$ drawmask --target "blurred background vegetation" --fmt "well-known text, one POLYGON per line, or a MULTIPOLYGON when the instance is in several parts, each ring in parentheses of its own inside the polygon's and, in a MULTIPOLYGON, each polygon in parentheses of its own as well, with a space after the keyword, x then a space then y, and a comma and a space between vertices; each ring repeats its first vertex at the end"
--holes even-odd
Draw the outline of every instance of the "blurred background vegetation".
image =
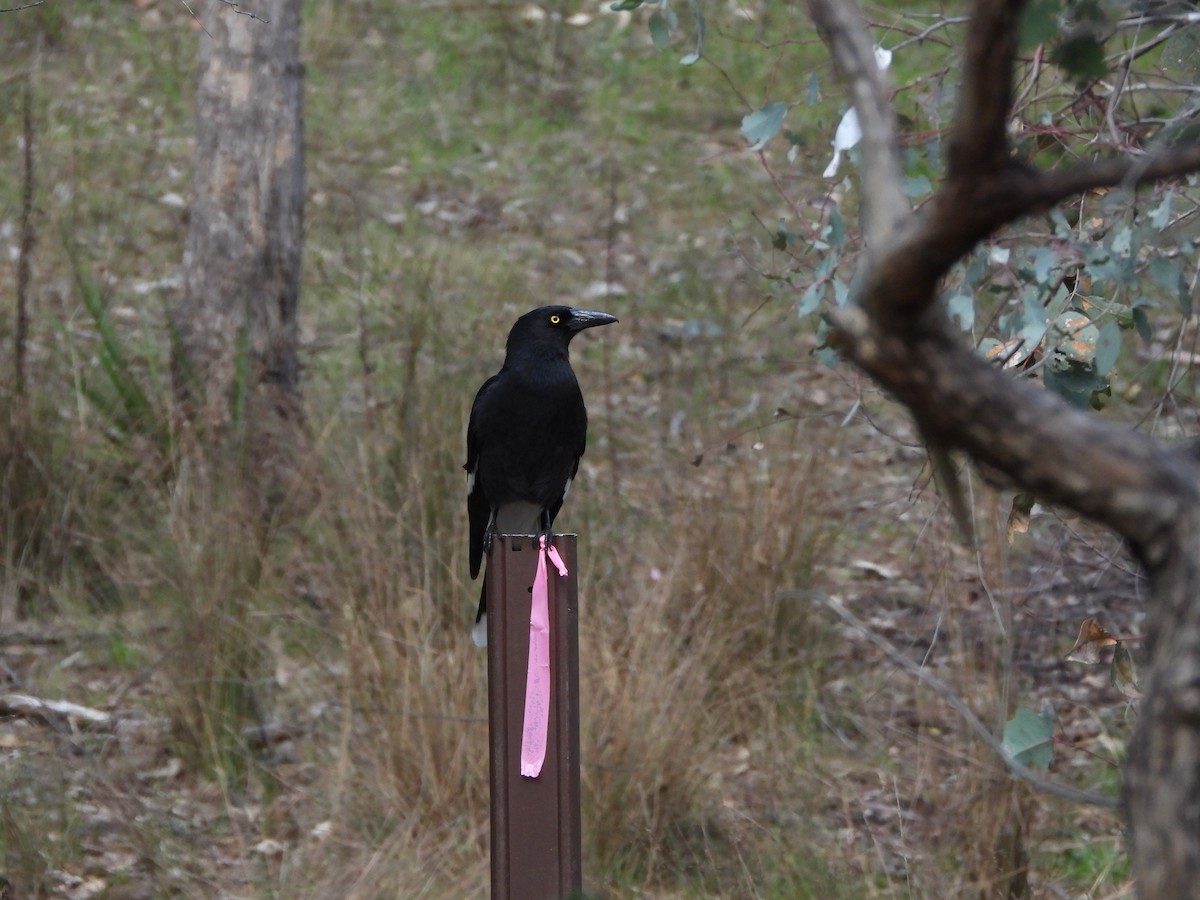
MULTIPOLYGON (((907 419, 852 371, 821 362, 822 306, 843 301, 857 252, 851 182, 821 178, 845 104, 801 4, 706 3, 704 59, 681 67, 697 36, 687 10, 657 50, 644 11, 576 1, 304 4, 307 173, 300 354, 311 444, 300 489, 268 521, 239 502, 237 462, 181 454, 174 428, 166 307, 179 279, 191 180, 195 64, 204 19, 229 7, 167 0, 55 1, 0 17, 0 172, 0 389, 7 416, 0 439, 0 691, 67 699, 118 714, 119 725, 98 731, 0 718, 0 870, 13 897, 483 897, 488 873, 485 659, 468 640, 475 590, 466 575, 463 434, 472 392, 500 363, 507 326, 526 309, 554 301, 604 309, 622 318, 601 340, 577 342, 574 361, 592 414, 589 448, 561 525, 580 534, 585 880, 592 897, 773 897, 1126 896, 1128 871, 1116 815, 1034 796, 968 735, 949 709, 792 591, 836 592, 877 630, 936 671, 997 729, 1016 707, 1053 703, 1059 725, 1055 777, 1111 791, 1130 714, 1105 675, 1061 663, 1083 617, 1102 605, 1109 630, 1137 630, 1139 581, 1114 539, 1044 511, 1025 538, 1010 546, 1010 494, 970 481, 982 541, 978 553, 956 544, 907 419), (16 314, 27 145, 34 165, 27 323, 16 314), (787 122, 761 153, 748 151, 742 119, 769 102, 788 103, 787 122)), ((1024 334, 1022 364, 1072 372, 1078 398, 1167 434, 1192 434, 1189 236, 1194 205, 1161 192, 1145 206, 1071 210, 986 249, 958 287, 960 322, 987 351, 1024 334), (1057 348, 1031 302, 1089 315, 1098 295, 1122 297, 1078 356, 1057 348), (1132 257, 1136 291, 1077 290, 1078 265, 1132 257), (1120 318, 1119 358, 1099 336, 1120 318), (1178 269, 1137 257, 1142 241, 1178 269)), ((897 10, 867 6, 893 61, 901 114, 914 136, 910 176, 915 203, 933 188, 955 80, 956 24, 921 33, 958 7, 897 10)), ((1029 154, 1040 165, 1077 152, 1104 111, 1053 105, 1075 89, 1068 73, 1031 89, 1029 154)))

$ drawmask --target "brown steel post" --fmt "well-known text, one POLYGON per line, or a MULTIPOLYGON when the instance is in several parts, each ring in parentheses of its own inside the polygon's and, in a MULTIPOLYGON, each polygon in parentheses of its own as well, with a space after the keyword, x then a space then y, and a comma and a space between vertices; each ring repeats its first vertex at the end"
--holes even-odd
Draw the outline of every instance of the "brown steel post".
POLYGON ((563 900, 582 890, 579 745, 577 586, 577 536, 557 534, 553 541, 570 573, 560 577, 552 563, 549 567, 549 612, 551 647, 551 699, 545 762, 540 777, 530 779, 519 774, 528 651, 531 596, 537 561, 537 540, 528 536, 496 535, 488 555, 488 672, 491 809, 491 900, 563 900))

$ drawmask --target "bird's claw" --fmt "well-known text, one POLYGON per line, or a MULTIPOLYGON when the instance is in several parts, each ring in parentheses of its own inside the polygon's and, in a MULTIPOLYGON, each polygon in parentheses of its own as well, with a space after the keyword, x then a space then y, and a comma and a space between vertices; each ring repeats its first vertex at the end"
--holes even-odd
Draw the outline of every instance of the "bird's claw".
POLYGON ((543 543, 543 538, 546 548, 553 544, 554 535, 552 529, 552 524, 549 518, 548 512, 544 511, 541 516, 540 526, 537 534, 539 546, 543 543))

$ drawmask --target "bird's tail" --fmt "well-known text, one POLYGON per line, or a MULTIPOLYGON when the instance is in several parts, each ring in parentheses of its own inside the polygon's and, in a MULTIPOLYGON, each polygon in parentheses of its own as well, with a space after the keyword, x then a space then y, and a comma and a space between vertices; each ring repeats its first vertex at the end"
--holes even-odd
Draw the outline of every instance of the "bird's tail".
POLYGON ((486 572, 481 587, 480 597, 476 620, 472 630, 472 641, 478 648, 486 648, 488 640, 486 602, 487 586, 487 577, 486 572))

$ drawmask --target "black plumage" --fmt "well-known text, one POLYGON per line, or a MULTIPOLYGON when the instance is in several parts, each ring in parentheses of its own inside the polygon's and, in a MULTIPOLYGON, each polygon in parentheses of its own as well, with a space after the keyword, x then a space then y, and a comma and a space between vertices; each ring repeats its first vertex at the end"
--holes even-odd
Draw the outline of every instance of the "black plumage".
MULTIPOLYGON (((467 476, 470 573, 477 577, 491 534, 551 534, 554 520, 560 510, 585 449, 587 416, 582 394, 569 360, 568 346, 573 336, 585 329, 618 321, 607 313, 561 306, 540 307, 520 317, 509 332, 504 366, 481 386, 473 401, 467 433, 467 476)), ((486 574, 472 638, 478 646, 486 646, 486 574)))

